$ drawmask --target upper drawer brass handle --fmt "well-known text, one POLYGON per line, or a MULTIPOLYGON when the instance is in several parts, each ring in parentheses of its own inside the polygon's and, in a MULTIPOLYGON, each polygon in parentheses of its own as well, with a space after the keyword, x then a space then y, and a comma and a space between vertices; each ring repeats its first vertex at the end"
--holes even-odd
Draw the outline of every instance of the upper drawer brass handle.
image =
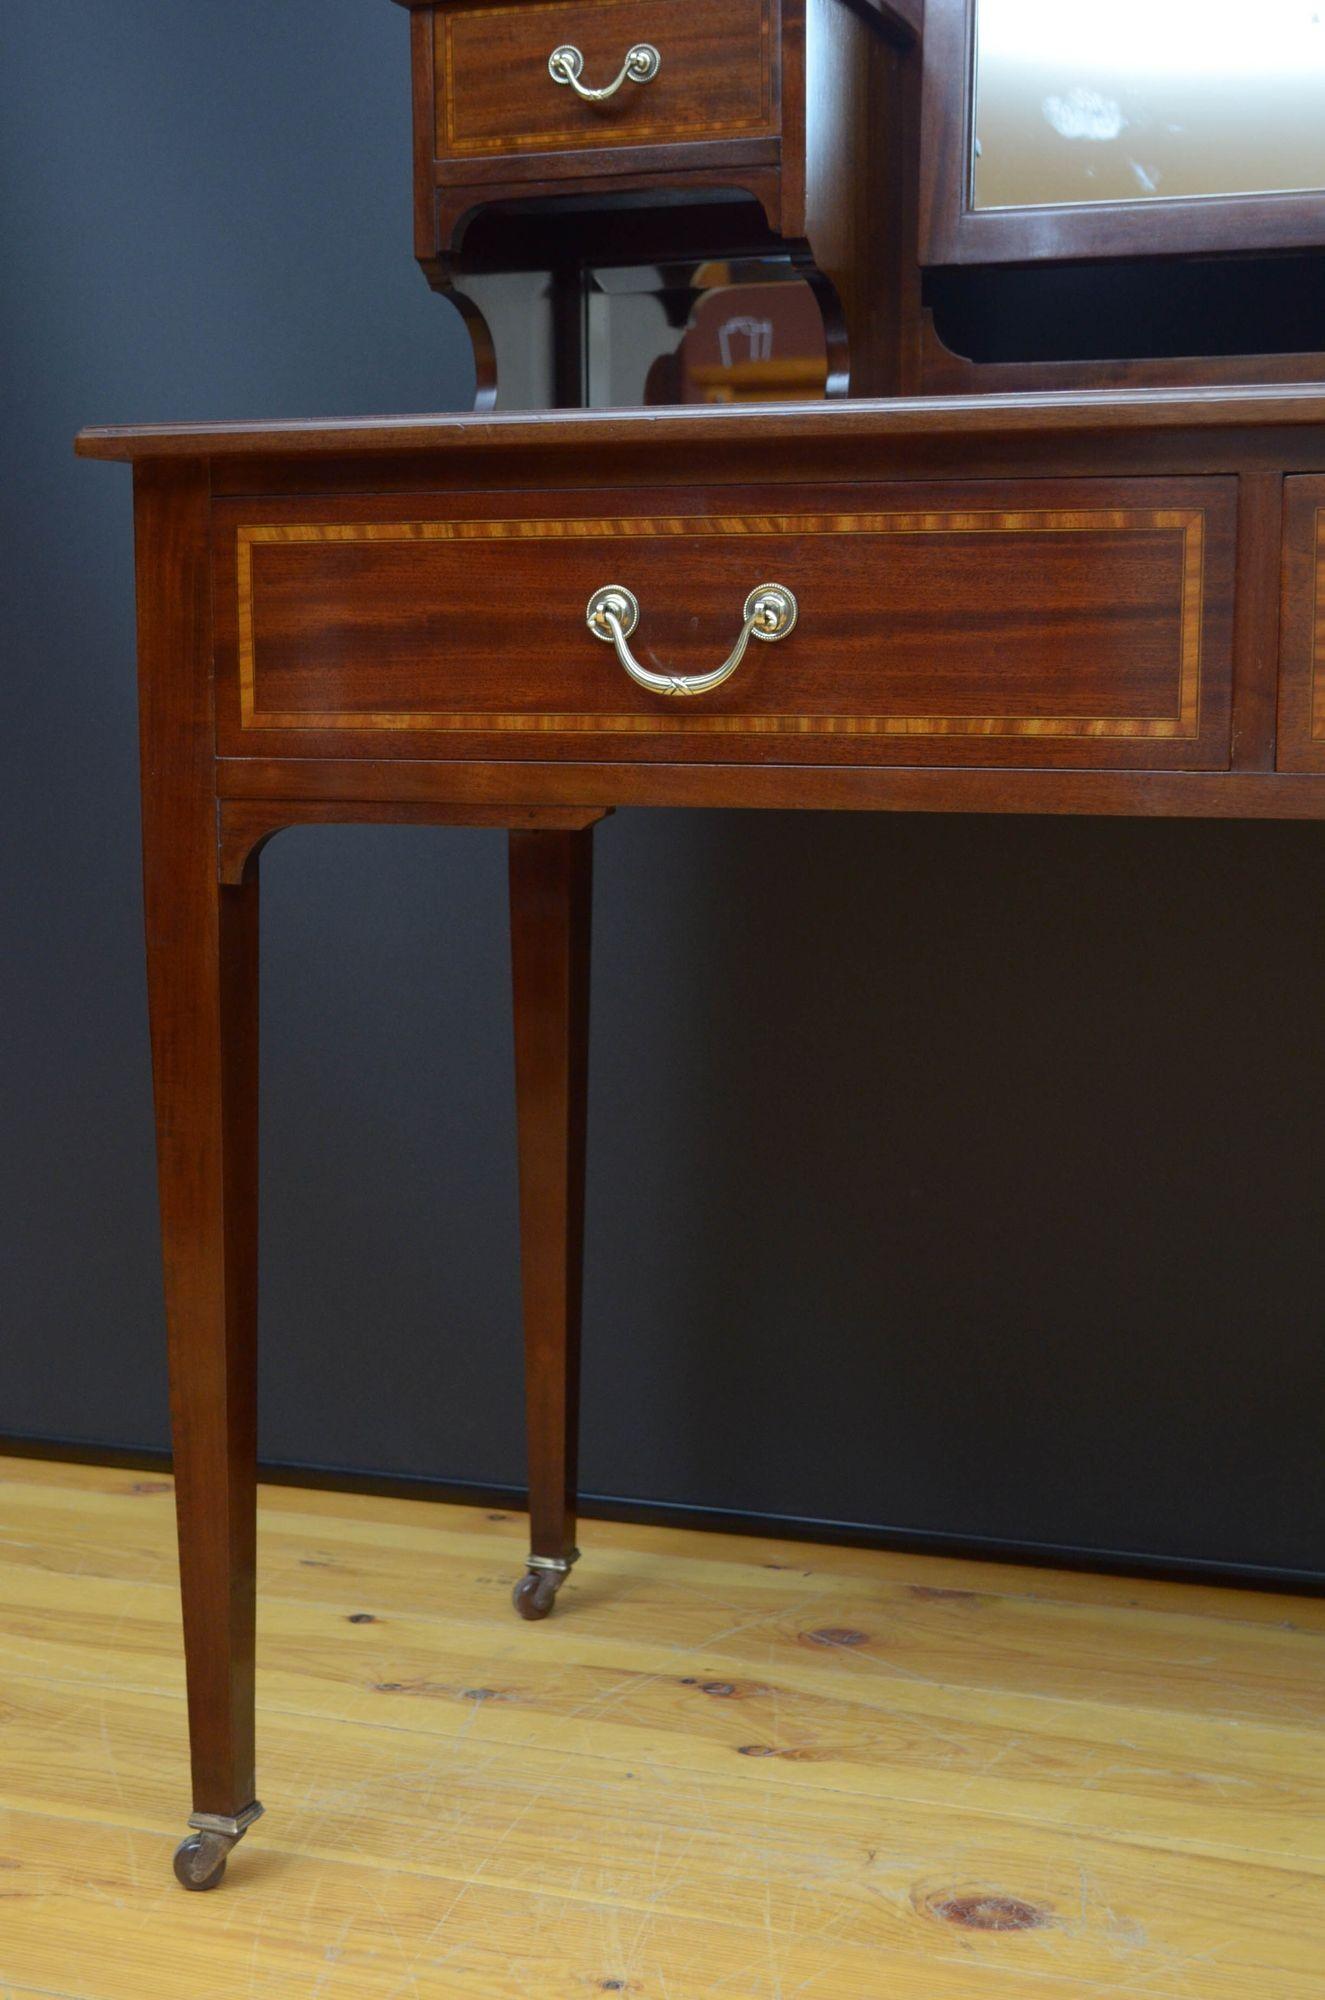
POLYGON ((638 43, 630 49, 620 72, 612 83, 602 88, 593 88, 583 85, 580 80, 584 64, 582 52, 574 45, 561 45, 549 57, 548 68, 554 82, 560 85, 569 85, 583 101, 595 103, 602 102, 613 97, 627 80, 643 85, 649 83, 658 74, 661 60, 658 49, 649 43, 638 43))
POLYGON ((634 594, 622 585, 605 586, 594 593, 587 608, 587 625, 595 637, 614 645, 622 666, 635 682, 652 692, 668 696, 694 696, 706 694, 723 684, 740 666, 752 637, 770 643, 781 639, 793 630, 799 612, 793 592, 777 584, 766 584, 751 592, 744 605, 744 626, 732 652, 722 665, 709 673, 688 677, 650 671, 637 663, 627 643, 638 623, 641 608, 634 594))

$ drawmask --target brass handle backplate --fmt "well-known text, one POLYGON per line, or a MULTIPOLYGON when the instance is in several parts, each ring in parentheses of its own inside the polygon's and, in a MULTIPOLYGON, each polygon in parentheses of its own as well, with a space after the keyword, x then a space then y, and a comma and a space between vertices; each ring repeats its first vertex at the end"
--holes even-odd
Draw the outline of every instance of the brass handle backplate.
POLYGON ((641 609, 635 595, 624 586, 612 585, 598 589, 590 600, 585 618, 590 631, 600 640, 614 645, 621 664, 635 683, 658 695, 682 697, 703 695, 716 689, 735 673, 745 656, 751 637, 771 644, 790 634, 798 617, 798 604, 792 592, 779 584, 766 584, 751 592, 745 603, 743 628, 733 650, 723 664, 705 675, 685 676, 654 672, 642 666, 632 655, 628 642, 638 623, 641 609))
POLYGON ((559 85, 571 87, 582 100, 593 103, 603 102, 615 96, 625 82, 632 81, 641 85, 649 83, 657 76, 661 62, 659 51, 650 43, 638 43, 631 48, 617 77, 609 84, 600 88, 587 87, 580 81, 584 65, 583 53, 574 45, 562 45, 554 49, 548 61, 548 68, 553 81, 559 85))

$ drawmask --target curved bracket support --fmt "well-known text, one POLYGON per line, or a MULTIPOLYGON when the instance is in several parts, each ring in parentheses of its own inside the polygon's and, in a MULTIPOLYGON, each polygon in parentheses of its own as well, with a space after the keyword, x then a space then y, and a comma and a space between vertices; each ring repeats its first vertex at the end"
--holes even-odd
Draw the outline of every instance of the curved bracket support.
POLYGON ((496 347, 489 323, 477 303, 463 288, 463 278, 452 255, 440 255, 433 258, 419 260, 431 289, 447 300, 458 313, 470 340, 475 366, 475 388, 474 411, 480 414, 490 413, 496 406, 498 375, 496 347))
POLYGON ((560 806, 489 806, 403 802, 226 800, 218 804, 218 881, 224 886, 238 887, 251 877, 262 849, 278 833, 294 826, 345 824, 391 824, 527 830, 580 831, 609 816, 612 808, 560 806))

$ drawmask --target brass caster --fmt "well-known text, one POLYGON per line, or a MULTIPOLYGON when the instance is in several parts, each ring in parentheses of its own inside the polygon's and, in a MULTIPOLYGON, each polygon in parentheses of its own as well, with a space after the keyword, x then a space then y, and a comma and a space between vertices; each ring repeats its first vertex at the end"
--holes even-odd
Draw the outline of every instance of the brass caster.
POLYGON ((565 1579, 565 1573, 539 1569, 530 1569, 514 1588, 512 1600, 516 1611, 522 1619, 533 1622, 544 1620, 552 1610, 558 1590, 565 1579))
POLYGON ((223 1881, 229 1854, 237 1842, 226 1835, 208 1832, 194 1833, 184 1839, 175 1851, 173 1865, 176 1878, 185 1889, 196 1892, 214 1890, 223 1881))
POLYGON ((514 1607, 521 1618, 533 1622, 541 1621, 550 1614, 557 1594, 579 1556, 578 1550, 573 1550, 569 1556, 553 1558, 532 1554, 528 1557, 527 1572, 514 1589, 512 1599, 514 1607))
POLYGON ((229 1854, 253 1823, 262 1815, 263 1807, 255 1801, 234 1818, 202 1812, 193 1813, 189 1822, 192 1831, 180 1844, 175 1853, 173 1863, 176 1879, 185 1889, 196 1892, 211 1890, 219 1886, 224 1877, 229 1854))

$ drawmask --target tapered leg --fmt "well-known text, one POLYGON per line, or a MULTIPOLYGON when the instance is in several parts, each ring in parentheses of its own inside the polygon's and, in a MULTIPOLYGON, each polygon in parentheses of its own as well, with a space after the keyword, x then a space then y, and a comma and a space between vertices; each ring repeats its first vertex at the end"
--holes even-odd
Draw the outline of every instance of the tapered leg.
POLYGON ((518 1120, 522 1287, 524 1312, 531 1544, 528 1572, 515 1590, 516 1609, 527 1619, 545 1618, 576 1556, 576 1523, 592 862, 592 830, 574 832, 518 831, 510 835, 511 918, 518 1120))
POLYGON ((141 692, 145 902, 163 1249, 195 1831, 176 1857, 176 1874, 190 1889, 216 1886, 234 1843, 257 1816, 254 1764, 255 1460, 258 889, 255 869, 240 887, 220 887, 212 758, 206 468, 140 469, 136 491, 141 692))

